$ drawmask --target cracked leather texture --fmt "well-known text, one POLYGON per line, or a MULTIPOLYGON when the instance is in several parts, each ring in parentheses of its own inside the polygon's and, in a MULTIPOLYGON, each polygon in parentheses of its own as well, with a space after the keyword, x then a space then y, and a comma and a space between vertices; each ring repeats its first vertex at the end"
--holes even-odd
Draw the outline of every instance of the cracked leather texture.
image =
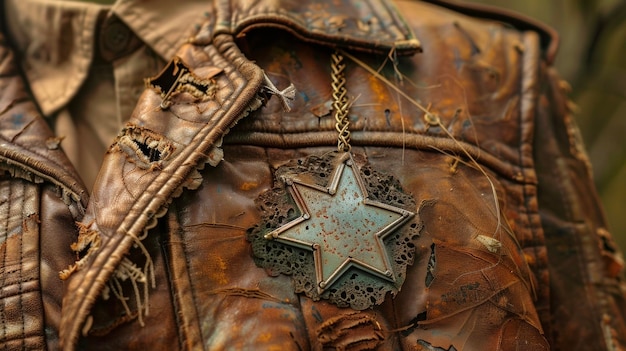
POLYGON ((592 183, 587 161, 557 76, 548 65, 546 34, 476 18, 440 6, 415 1, 314 3, 306 1, 217 1, 210 5, 208 20, 193 40, 178 49, 176 56, 197 79, 170 96, 168 109, 159 108, 165 93, 149 87, 141 97, 130 120, 109 149, 92 193, 89 197, 24 90, 5 42, 2 46, 2 122, 1 165, 6 172, 0 183, 6 227, 2 245, 3 283, 17 279, 27 287, 2 296, 2 342, 9 349, 41 348, 141 350, 145 349, 426 350, 611 350, 626 346, 625 306, 621 255, 611 241, 592 183), (288 276, 271 276, 254 264, 245 234, 262 219, 255 200, 273 187, 273 171, 292 160, 333 150, 337 144, 330 104, 330 54, 338 47, 348 53, 346 73, 348 93, 355 99, 350 111, 353 153, 366 158, 372 168, 392 174, 415 199, 422 228, 415 241, 415 260, 399 293, 370 309, 359 312, 295 294, 288 276), (280 90, 293 83, 298 91, 289 112, 284 112, 278 99, 259 94, 264 72, 280 90), (354 57, 400 87, 399 93, 356 62, 354 57), (211 97, 196 92, 210 85, 218 88, 211 97), (74 264, 62 283, 56 273, 74 264), (113 293, 122 291, 125 305, 113 293), (429 115, 415 105, 429 106, 429 115))

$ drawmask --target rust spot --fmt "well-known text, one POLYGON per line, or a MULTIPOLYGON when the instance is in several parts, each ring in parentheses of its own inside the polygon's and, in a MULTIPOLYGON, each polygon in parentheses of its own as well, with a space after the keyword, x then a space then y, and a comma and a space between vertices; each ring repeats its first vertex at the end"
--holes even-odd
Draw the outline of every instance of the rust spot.
POLYGON ((272 336, 272 334, 270 333, 263 333, 258 336, 257 341, 261 343, 265 343, 271 340, 272 336))
POLYGON ((245 182, 241 185, 240 189, 244 191, 248 191, 253 189, 257 187, 258 185, 258 183, 254 182, 245 182))
POLYGON ((226 261, 221 257, 217 257, 210 265, 208 275, 220 285, 225 285, 229 283, 228 275, 226 273, 228 266, 226 261))

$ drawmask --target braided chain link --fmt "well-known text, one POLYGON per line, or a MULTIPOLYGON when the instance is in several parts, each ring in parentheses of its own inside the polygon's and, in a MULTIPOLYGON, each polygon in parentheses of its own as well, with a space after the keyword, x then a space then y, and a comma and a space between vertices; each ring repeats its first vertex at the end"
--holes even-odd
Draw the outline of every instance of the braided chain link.
POLYGON ((349 106, 347 94, 345 72, 345 65, 343 56, 337 52, 334 52, 331 57, 331 70, 333 107, 336 124, 335 127, 338 133, 338 151, 348 152, 351 148, 350 141, 350 132, 348 128, 350 123, 348 118, 349 106))

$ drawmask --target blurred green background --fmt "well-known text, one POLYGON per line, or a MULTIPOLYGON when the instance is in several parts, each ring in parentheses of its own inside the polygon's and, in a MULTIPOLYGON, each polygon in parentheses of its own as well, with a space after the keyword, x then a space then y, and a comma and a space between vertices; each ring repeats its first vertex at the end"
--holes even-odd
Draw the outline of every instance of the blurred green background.
POLYGON ((573 92, 570 97, 579 107, 576 117, 594 169, 594 178, 608 217, 609 229, 624 252, 626 252, 626 157, 626 0, 531 0, 517 1, 495 0, 472 0, 472 2, 492 5, 513 10, 539 20, 550 25, 560 33, 561 41, 559 53, 555 64, 563 78, 572 84, 573 92))

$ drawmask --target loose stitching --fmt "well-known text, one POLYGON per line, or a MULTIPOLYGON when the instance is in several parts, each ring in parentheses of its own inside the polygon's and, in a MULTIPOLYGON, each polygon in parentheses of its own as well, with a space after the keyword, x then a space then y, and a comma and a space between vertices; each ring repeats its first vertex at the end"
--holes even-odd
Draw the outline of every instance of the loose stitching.
MULTIPOLYGON (((319 132, 303 131, 279 133, 275 132, 267 132, 251 130, 230 133, 224 140, 224 145, 247 145, 264 147, 268 146, 284 148, 319 147, 331 147, 336 140, 336 132, 332 130, 326 130, 319 132)), ((442 149, 450 151, 457 151, 460 147, 448 138, 438 137, 416 133, 411 133, 376 131, 351 131, 351 137, 353 146, 373 146, 396 147, 400 148, 404 145, 406 149, 417 150, 432 150, 433 146, 437 149, 442 149)), ((513 180, 521 184, 533 184, 534 179, 528 177, 519 181, 515 177, 521 167, 506 160, 502 161, 485 149, 477 147, 464 141, 459 141, 458 144, 463 146, 472 156, 491 169, 508 180, 513 180)))

